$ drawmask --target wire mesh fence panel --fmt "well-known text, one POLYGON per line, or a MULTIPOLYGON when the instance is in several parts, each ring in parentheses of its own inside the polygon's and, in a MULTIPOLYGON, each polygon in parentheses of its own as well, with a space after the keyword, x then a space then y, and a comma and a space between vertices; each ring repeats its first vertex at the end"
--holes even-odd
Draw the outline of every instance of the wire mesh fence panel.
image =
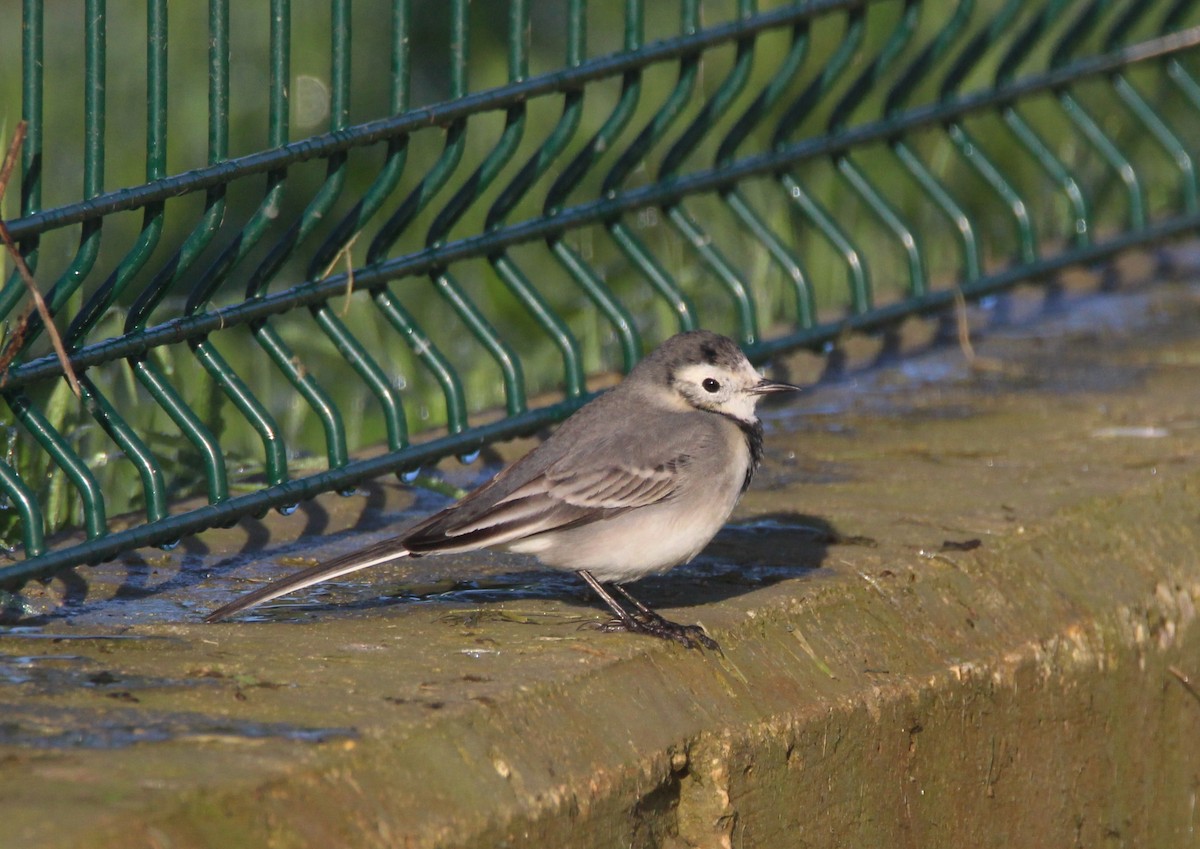
POLYGON ((0 574, 5 587, 259 514, 449 455, 469 456, 489 441, 531 432, 563 417, 585 400, 590 374, 630 369, 650 343, 700 325, 731 334, 759 359, 795 347, 821 348, 848 330, 871 331, 1126 250, 1194 233, 1200 224, 1194 159, 1200 128, 1200 10, 1192 0, 849 0, 617 3, 283 0, 251 4, 87 1, 64 6, 0 0, 11 26, 0 37, 5 138, 25 130, 0 209, 16 251, 4 258, 2 371, 8 446, 0 466, 0 530, 14 557, 0 574), (31 286, 41 293, 53 327, 32 307, 31 286))

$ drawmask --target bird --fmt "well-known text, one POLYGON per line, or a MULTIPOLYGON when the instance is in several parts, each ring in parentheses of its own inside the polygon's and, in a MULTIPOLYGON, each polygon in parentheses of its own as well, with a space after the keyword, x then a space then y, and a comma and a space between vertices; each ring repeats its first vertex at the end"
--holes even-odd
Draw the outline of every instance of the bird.
POLYGON ((763 378, 732 339, 703 329, 671 336, 633 367, 619 384, 591 400, 563 422, 545 441, 458 501, 395 536, 265 585, 211 612, 204 618, 211 623, 313 584, 404 557, 494 549, 533 555, 548 567, 576 572, 615 615, 600 629, 638 633, 674 641, 688 648, 720 648, 701 626, 671 622, 632 596, 625 584, 693 560, 720 529, 751 482, 763 455, 763 428, 755 407, 763 396, 800 390, 799 386, 763 378))

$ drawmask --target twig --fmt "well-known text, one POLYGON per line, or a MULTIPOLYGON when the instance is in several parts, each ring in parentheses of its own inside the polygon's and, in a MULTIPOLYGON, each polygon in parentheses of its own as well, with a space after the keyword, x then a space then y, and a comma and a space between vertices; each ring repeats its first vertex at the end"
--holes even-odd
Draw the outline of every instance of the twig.
POLYGON ((1169 665, 1168 670, 1181 684, 1190 695, 1200 703, 1200 693, 1192 684, 1188 676, 1174 665, 1169 665))
POLYGON ((1013 367, 1006 366, 1002 361, 994 358, 978 356, 973 346, 971 338, 971 330, 965 297, 960 287, 954 286, 954 308, 958 343, 970 369, 975 372, 1002 372, 1012 370, 1013 367))
POLYGON ((955 286, 954 291, 955 313, 958 342, 969 364, 973 364, 977 358, 972 344, 965 298, 960 287, 955 286))
MULTIPOLYGON (((80 387, 60 336, 34 278, 24 258, 20 253, 4 221, 0 218, 0 236, 21 277, 29 292, 33 305, 41 317, 58 359, 73 393, 77 398, 81 397, 80 387)), ((0 200, 2 200, 27 132, 27 122, 22 120, 17 125, 0 170, 0 200)), ((22 346, 31 312, 27 309, 19 321, 9 342, 0 356, 0 386, 7 381, 8 367, 22 346)))
POLYGON ((345 293, 347 297, 342 312, 343 317, 348 313, 350 305, 349 296, 354 292, 354 270, 352 256, 352 250, 362 231, 360 230, 354 234, 340 250, 332 258, 318 279, 324 279, 330 275, 338 262, 344 260, 346 267, 347 284, 345 293))

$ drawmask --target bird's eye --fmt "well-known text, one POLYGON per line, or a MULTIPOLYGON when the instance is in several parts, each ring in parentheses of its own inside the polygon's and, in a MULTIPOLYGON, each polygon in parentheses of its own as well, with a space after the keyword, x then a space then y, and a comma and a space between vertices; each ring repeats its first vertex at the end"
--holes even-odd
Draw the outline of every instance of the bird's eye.
POLYGON ((707 378, 702 381, 702 386, 708 393, 716 393, 720 388, 720 383, 715 379, 711 378, 707 378))

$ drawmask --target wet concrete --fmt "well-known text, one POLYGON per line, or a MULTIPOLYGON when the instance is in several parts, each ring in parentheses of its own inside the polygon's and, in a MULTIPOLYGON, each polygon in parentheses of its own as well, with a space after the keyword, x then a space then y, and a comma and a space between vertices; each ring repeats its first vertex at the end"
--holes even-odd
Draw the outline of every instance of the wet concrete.
MULTIPOLYGON (((953 345, 923 349, 946 328, 916 321, 889 340, 848 340, 832 359, 836 373, 794 404, 767 410, 767 463, 730 524, 695 563, 639 585, 640 596, 683 622, 701 621, 724 647, 719 655, 593 628, 605 618, 580 583, 514 556, 417 559, 310 590, 228 623, 202 625, 203 613, 265 579, 373 541, 446 500, 384 480, 349 497, 325 496, 295 512, 186 540, 172 552, 145 551, 7 599, 10 625, 0 631, 0 807, 6 847, 397 846, 535 846, 1184 845, 1195 840, 1200 763, 1189 743, 1200 731, 1200 499, 1200 284, 1127 284, 1103 294, 1086 278, 1048 300, 1039 291, 974 308, 974 362, 953 345), (879 365, 895 349, 918 353, 879 365)), ((470 486, 529 444, 502 446, 474 465, 444 464, 453 485, 470 486)), ((814 379, 830 362, 800 355, 782 365, 794 380, 814 379)))

